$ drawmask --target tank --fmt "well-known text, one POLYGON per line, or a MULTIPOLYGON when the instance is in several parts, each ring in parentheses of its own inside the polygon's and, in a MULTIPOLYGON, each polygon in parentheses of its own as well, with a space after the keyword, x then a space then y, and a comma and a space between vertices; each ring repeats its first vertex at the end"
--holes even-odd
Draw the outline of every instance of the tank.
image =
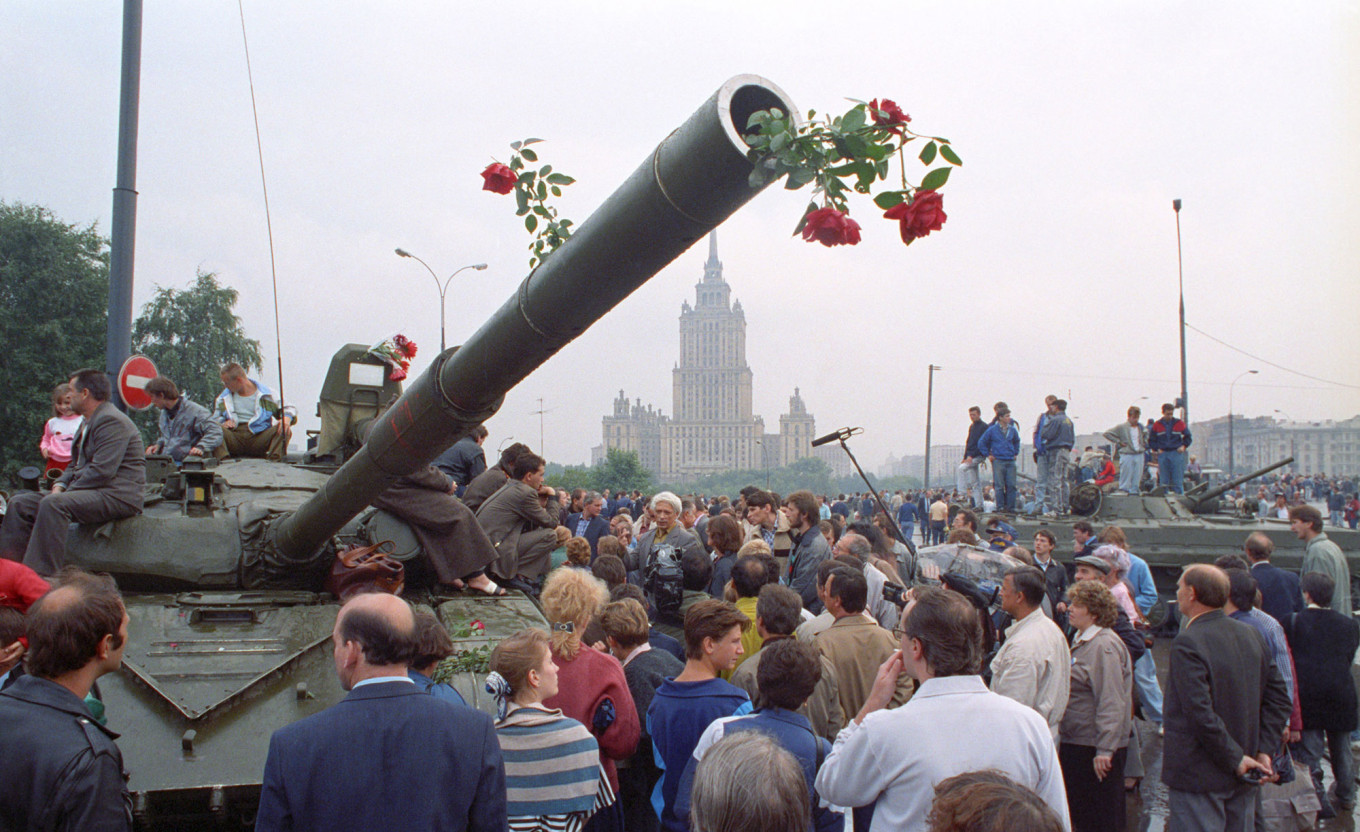
MULTIPOLYGON (((1058 560, 1070 560, 1073 545, 1072 522, 1084 518, 1099 532, 1105 525, 1118 525, 1125 531, 1130 550, 1147 560, 1160 593, 1166 601, 1174 598, 1176 582, 1183 567, 1195 563, 1209 563, 1226 554, 1242 554, 1244 541, 1252 532, 1264 532, 1275 544, 1271 562, 1280 568, 1298 572, 1305 548, 1290 529, 1288 521, 1256 517, 1254 501, 1242 511, 1225 496, 1232 489, 1293 462, 1291 457, 1212 488, 1202 485, 1183 495, 1156 491, 1145 494, 1104 494, 1091 484, 1076 486, 1070 496, 1072 515, 1059 518, 1023 514, 1015 516, 997 514, 1017 529, 1017 542, 1030 549, 1035 531, 1046 528, 1056 536, 1058 560)), ((1360 604, 1360 532, 1327 526, 1325 532, 1346 554, 1351 576, 1353 598, 1360 604)), ((1158 610, 1161 619, 1166 612, 1158 610)))
MULTIPOLYGON (((340 544, 392 539, 397 556, 415 565, 421 557, 415 536, 397 517, 369 509, 370 502, 399 477, 415 472, 499 409, 505 393, 757 194, 742 133, 752 112, 773 107, 798 112, 782 91, 762 77, 745 75, 732 78, 661 143, 563 246, 536 267, 502 306, 466 343, 443 352, 404 391, 374 373, 361 345, 347 345, 335 356, 318 408, 324 425, 311 452, 299 465, 256 460, 192 461, 181 470, 165 459, 148 461, 149 500, 142 516, 97 526, 72 526, 68 556, 72 563, 114 575, 123 590, 130 620, 123 670, 98 682, 110 727, 120 733, 138 829, 248 828, 253 821, 271 732, 343 699, 329 643, 339 605, 320 588, 340 544)), ((491 710, 476 669, 497 639, 526 626, 547 626, 537 606, 522 594, 505 599, 439 594, 415 572, 404 595, 440 616, 461 651, 447 669, 455 686, 475 707, 491 710)))

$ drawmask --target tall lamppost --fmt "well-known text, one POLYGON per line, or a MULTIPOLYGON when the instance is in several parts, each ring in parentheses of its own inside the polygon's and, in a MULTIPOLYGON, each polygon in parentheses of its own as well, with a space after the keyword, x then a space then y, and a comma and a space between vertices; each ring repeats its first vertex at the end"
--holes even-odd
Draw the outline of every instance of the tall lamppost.
POLYGON ((454 276, 466 269, 484 270, 488 267, 486 263, 473 264, 462 267, 455 271, 441 283, 440 280, 431 267, 420 258, 400 248, 396 248, 395 252, 399 257, 414 259, 427 269, 436 283, 440 297, 440 305, 441 353, 446 349, 445 328, 445 299, 447 287, 454 276))
POLYGON ((1228 473, 1229 479, 1235 478, 1234 428, 1233 389, 1237 381, 1249 374, 1258 374, 1258 370, 1252 369, 1240 374, 1230 383, 1230 394, 1228 419, 1229 435, 1229 460, 1228 473))
POLYGON ((1178 268, 1178 283, 1179 307, 1181 383, 1181 398, 1182 418, 1189 426, 1187 375, 1186 344, 1185 337, 1185 310, 1183 286, 1183 264, 1181 252, 1181 238, 1179 216, 1183 202, 1179 199, 1173 199, 1173 207, 1176 217, 1178 268))

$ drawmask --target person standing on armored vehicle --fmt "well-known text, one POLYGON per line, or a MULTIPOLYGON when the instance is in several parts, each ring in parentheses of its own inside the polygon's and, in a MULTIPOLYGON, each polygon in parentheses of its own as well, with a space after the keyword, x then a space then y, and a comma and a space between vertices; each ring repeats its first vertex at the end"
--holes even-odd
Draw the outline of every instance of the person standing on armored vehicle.
POLYGON ((979 441, 979 449, 993 465, 993 481, 998 511, 1014 513, 1016 509, 1017 494, 1016 479, 1016 459, 1019 453, 1020 437, 1012 421, 1009 409, 1003 403, 997 413, 997 419, 987 429, 979 441))
POLYGON ((166 453, 178 464, 187 456, 202 456, 213 453, 223 444, 223 433, 220 423, 214 419, 206 408, 188 399, 169 378, 158 376, 147 383, 145 388, 154 406, 160 409, 158 420, 160 434, 156 443, 147 447, 147 455, 166 453))
POLYGON ((1148 448, 1157 454, 1158 461, 1159 483, 1175 493, 1183 494, 1187 450, 1193 439, 1188 425, 1181 419, 1175 417, 1173 403, 1162 404, 1160 419, 1152 423, 1149 429, 1148 448))
POLYGON ((984 456, 978 448, 978 443, 989 424, 982 421, 980 406, 971 406, 968 411, 970 422, 963 459, 957 469, 956 480, 957 491, 961 494, 970 495, 973 509, 982 509, 983 491, 979 471, 984 456))
POLYGON ((145 462, 141 435, 131 420, 108 401, 112 389, 107 375, 95 369, 81 369, 71 377, 72 408, 87 420, 73 441, 77 461, 65 471, 47 494, 26 491, 11 498, 4 524, 0 528, 0 557, 21 561, 40 575, 53 576, 63 568, 70 522, 96 524, 141 514, 145 488, 145 462))
POLYGON ((222 425, 224 441, 214 452, 219 459, 229 457, 258 457, 279 460, 285 455, 290 434, 290 427, 273 392, 259 382, 248 377, 244 368, 239 363, 231 362, 222 367, 220 376, 225 387, 215 401, 216 416, 222 425))

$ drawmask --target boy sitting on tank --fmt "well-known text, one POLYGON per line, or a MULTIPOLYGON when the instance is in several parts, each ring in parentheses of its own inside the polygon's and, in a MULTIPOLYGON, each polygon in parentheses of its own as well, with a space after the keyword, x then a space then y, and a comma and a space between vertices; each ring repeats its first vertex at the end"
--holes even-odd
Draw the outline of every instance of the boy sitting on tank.
POLYGON ((249 378, 244 367, 237 362, 230 362, 222 368, 220 376, 225 387, 214 402, 215 417, 221 424, 224 442, 213 451, 219 460, 228 457, 253 457, 279 460, 285 455, 291 432, 290 424, 273 392, 256 380, 249 378))

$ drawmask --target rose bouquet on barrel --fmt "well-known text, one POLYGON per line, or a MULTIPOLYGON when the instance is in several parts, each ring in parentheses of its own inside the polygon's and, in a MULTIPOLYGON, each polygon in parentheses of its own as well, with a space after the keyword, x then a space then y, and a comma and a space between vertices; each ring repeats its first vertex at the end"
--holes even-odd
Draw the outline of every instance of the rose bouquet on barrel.
POLYGON ((398 381, 406 379, 410 361, 417 354, 417 344, 401 334, 397 334, 389 338, 381 341, 368 349, 369 354, 384 361, 389 366, 388 379, 392 381, 398 381))
POLYGON ((946 219, 941 192, 953 168, 963 163, 948 139, 917 134, 907 127, 912 119, 890 98, 865 102, 851 99, 855 106, 841 116, 827 119, 810 110, 804 123, 776 108, 756 112, 749 116, 745 138, 754 167, 749 183, 756 188, 786 176, 785 188, 793 191, 812 183, 814 196, 793 233, 826 246, 858 244, 862 227, 849 216, 848 196, 852 193, 871 194, 877 181, 889 181, 892 158, 897 157, 901 187, 883 190, 872 198, 887 219, 898 221, 901 239, 906 245, 941 228, 946 219), (928 168, 939 158, 945 163, 927 171, 917 185, 907 179, 906 146, 919 141, 923 143, 917 159, 928 168))

